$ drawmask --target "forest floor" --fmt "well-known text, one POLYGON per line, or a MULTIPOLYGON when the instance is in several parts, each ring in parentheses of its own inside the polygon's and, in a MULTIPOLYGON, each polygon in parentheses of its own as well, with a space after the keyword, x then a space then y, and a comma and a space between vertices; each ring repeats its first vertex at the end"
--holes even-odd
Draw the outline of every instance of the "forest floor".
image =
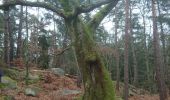
MULTIPOLYGON (((18 87, 17 89, 11 90, 13 89, 0 90, 0 94, 1 96, 4 95, 4 96, 9 95, 13 97, 14 99, 15 100, 74 100, 82 95, 84 89, 77 87, 77 81, 75 77, 62 76, 57 76, 50 72, 51 71, 37 70, 31 70, 31 74, 37 74, 41 76, 41 80, 38 81, 34 83, 32 83, 27 86, 25 85, 25 81, 20 81, 17 83, 18 87), (24 89, 28 87, 36 87, 40 90, 36 96, 26 96, 24 92, 24 89)), ((159 96, 157 95, 136 95, 130 97, 129 100, 159 100, 159 96)), ((0 100, 4 100, 2 99, 0 98, 0 100)))
POLYGON ((29 72, 33 75, 37 74, 41 76, 41 79, 39 81, 32 83, 27 86, 25 85, 25 81, 18 81, 17 84, 18 89, 5 89, 0 90, 0 96, 0 100, 4 100, 2 99, 1 98, 3 96, 11 95, 14 99, 15 100, 73 100, 81 95, 83 90, 82 88, 77 87, 76 82, 77 80, 75 78, 71 78, 67 76, 57 76, 50 72, 51 71, 37 70, 32 70, 29 72), (31 88, 36 87, 39 91, 37 95, 35 96, 26 96, 24 92, 25 88, 29 88, 27 87, 31 88))
MULTIPOLYGON (((133 96, 128 99, 130 100, 160 100, 159 97, 159 95, 139 95, 137 96, 133 96)), ((170 100, 170 96, 169 99, 167 100, 170 100)))

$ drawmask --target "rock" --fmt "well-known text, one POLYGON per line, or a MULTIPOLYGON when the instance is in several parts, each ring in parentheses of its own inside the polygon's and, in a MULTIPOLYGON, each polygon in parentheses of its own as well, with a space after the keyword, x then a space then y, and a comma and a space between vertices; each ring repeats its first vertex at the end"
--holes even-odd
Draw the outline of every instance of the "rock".
POLYGON ((18 80, 19 80, 21 76, 19 71, 16 69, 8 68, 4 68, 2 69, 4 73, 4 75, 5 75, 13 79, 18 80))
POLYGON ((25 91, 25 95, 30 96, 35 96, 33 97, 37 96, 38 92, 39 94, 40 89, 35 87, 29 87, 31 88, 26 88, 25 91))
POLYGON ((1 79, 1 83, 5 85, 5 88, 16 89, 17 87, 17 82, 9 77, 5 76, 4 75, 1 79))
POLYGON ((15 100, 14 96, 7 95, 9 96, 5 96, 4 99, 5 100, 15 100))
POLYGON ((73 94, 80 94, 82 92, 78 90, 74 90, 64 89, 61 93, 63 96, 73 94))
MULTIPOLYGON (((36 74, 33 74, 29 73, 28 80, 28 82, 32 84, 33 83, 35 83, 40 80, 40 76, 36 74)), ((27 79, 26 76, 26 71, 22 71, 20 74, 20 76, 23 76, 19 79, 23 80, 26 80, 27 79)))
POLYGON ((65 75, 65 71, 63 69, 59 68, 51 68, 51 70, 55 75, 64 76, 65 75))
POLYGON ((40 77, 37 75, 35 75, 29 74, 28 78, 28 82, 31 84, 36 83, 39 81, 40 77))
POLYGON ((26 88, 25 91, 25 95, 30 96, 36 96, 36 92, 31 88, 26 88))
POLYGON ((32 80, 39 80, 41 78, 37 75, 33 75, 29 74, 29 79, 32 80))

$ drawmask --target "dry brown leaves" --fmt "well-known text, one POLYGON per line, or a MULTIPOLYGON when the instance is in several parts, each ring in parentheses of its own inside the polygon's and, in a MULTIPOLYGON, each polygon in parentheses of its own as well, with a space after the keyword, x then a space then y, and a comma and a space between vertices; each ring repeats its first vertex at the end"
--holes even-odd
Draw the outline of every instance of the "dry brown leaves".
MULTIPOLYGON (((139 95, 137 96, 133 96, 128 99, 130 100, 160 100, 159 97, 159 95, 139 95)), ((170 100, 170 96, 169 99, 167 100, 170 100)))
POLYGON ((75 100, 73 99, 77 97, 81 94, 74 94, 62 96, 61 93, 61 91, 65 89, 76 90, 81 90, 82 92, 82 89, 78 88, 76 85, 76 79, 67 77, 66 76, 62 77, 57 76, 47 71, 48 72, 43 72, 42 74, 43 80, 41 80, 38 84, 37 82, 37 86, 39 86, 42 90, 38 95, 37 97, 26 96, 23 92, 19 92, 16 96, 15 94, 15 99, 18 100, 75 100))

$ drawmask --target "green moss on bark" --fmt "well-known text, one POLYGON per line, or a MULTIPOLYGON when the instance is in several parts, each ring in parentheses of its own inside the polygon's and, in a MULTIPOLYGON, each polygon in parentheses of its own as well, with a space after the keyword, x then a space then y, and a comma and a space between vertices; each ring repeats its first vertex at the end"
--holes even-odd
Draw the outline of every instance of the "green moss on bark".
POLYGON ((72 21, 67 25, 69 29, 70 37, 71 35, 73 39, 74 37, 74 44, 78 61, 82 75, 83 78, 84 88, 85 91, 82 99, 85 100, 115 100, 115 95, 113 86, 112 81, 109 74, 104 65, 99 53, 98 52, 96 48, 96 45, 92 37, 92 32, 94 32, 94 30, 93 30, 82 23, 80 19, 78 17, 78 20, 72 21))

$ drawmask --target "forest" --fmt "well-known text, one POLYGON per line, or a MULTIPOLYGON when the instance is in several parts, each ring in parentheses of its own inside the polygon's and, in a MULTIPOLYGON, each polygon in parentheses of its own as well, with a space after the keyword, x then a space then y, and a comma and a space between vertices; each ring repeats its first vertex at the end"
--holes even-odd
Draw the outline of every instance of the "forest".
POLYGON ((170 100, 170 18, 170 0, 0 0, 0 100, 170 100))

